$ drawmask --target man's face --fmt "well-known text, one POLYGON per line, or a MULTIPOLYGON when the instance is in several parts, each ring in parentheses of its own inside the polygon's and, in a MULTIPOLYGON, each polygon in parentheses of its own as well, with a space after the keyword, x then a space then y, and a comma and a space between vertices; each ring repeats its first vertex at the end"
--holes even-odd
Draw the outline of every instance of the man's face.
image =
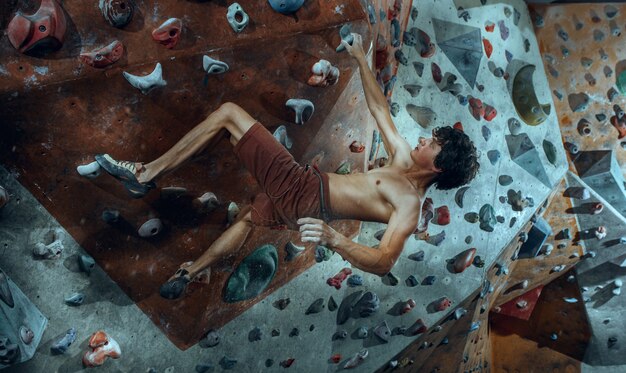
POLYGON ((434 165, 434 161, 437 156, 441 150, 441 147, 432 137, 430 138, 419 137, 417 146, 411 151, 411 157, 415 164, 424 169, 432 170, 436 172, 440 172, 440 170, 434 165))

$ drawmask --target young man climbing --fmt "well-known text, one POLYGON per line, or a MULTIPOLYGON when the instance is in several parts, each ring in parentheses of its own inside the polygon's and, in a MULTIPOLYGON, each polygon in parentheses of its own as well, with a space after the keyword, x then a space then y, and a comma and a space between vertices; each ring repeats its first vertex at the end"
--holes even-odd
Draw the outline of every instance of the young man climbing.
POLYGON ((360 173, 346 175, 318 172, 315 168, 299 165, 290 154, 265 128, 240 107, 232 103, 224 103, 162 156, 150 163, 116 161, 107 154, 95 156, 98 163, 110 174, 120 180, 129 191, 139 197, 154 187, 153 180, 179 166, 203 149, 220 130, 225 129, 230 133, 230 140, 239 159, 256 178, 264 192, 256 196, 252 204, 242 208, 235 221, 193 264, 180 268, 160 289, 160 295, 171 300, 180 297, 191 280, 217 260, 241 247, 254 225, 268 225, 285 224, 291 229, 300 231, 302 241, 323 245, 338 253, 355 267, 382 276, 390 271, 403 249, 406 240, 416 229, 420 216, 422 201, 429 186, 435 184, 438 189, 452 189, 468 183, 473 179, 479 168, 475 147, 467 135, 451 127, 435 128, 432 138, 419 138, 417 146, 413 150, 398 132, 391 118, 387 102, 368 66, 359 34, 354 34, 353 46, 341 41, 349 53, 357 61, 368 107, 376 121, 389 156, 388 164, 384 167, 360 173), (335 231, 327 223, 332 219, 347 219, 382 222, 389 224, 377 249, 360 245, 335 231))

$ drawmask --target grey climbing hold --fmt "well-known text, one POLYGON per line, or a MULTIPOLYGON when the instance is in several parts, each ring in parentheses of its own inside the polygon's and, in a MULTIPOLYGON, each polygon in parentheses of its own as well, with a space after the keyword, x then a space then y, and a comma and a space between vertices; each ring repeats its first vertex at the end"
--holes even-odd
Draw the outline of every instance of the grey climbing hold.
POLYGON ((336 302, 332 296, 330 296, 328 303, 328 310, 332 312, 336 310, 338 307, 337 303, 336 302))
MULTIPOLYGON (((346 41, 349 45, 352 45, 354 39, 351 33, 351 24, 347 23, 349 24, 345 24, 340 28, 339 33, 340 36, 342 41, 346 41)), ((336 52, 341 52, 345 50, 345 48, 343 44, 339 44, 336 49, 336 52)))
POLYGON ((287 131, 287 129, 285 125, 280 125, 274 132, 273 134, 274 138, 286 148, 290 150, 293 144, 292 139, 288 136, 287 131))
POLYGON ((498 181, 501 186, 506 186, 510 185, 513 181, 513 179, 511 176, 507 175, 501 175, 498 177, 498 181))
POLYGON ((123 74, 124 78, 134 87, 140 90, 144 95, 149 93, 154 88, 166 86, 167 82, 162 78, 162 67, 160 63, 157 63, 153 71, 149 74, 145 76, 139 76, 130 74, 124 71, 123 74))
POLYGON ((363 277, 357 274, 353 274, 355 275, 351 275, 347 280, 347 282, 348 286, 353 287, 359 286, 363 285, 363 277))
POLYGON ((400 279, 392 273, 390 272, 385 275, 386 276, 381 277, 382 282, 387 285, 391 286, 395 286, 399 284, 400 279))
POLYGON ((412 20, 415 21, 418 16, 418 10, 414 5, 411 9, 410 15, 412 20))
POLYGON ((410 117, 418 124, 424 128, 427 128, 435 119, 436 113, 430 109, 431 108, 418 106, 411 104, 407 104, 406 109, 410 117))
POLYGON ((413 253, 408 256, 409 259, 416 261, 423 261, 425 256, 425 252, 422 250, 419 251, 415 253, 413 253))
POLYGON ((557 153, 556 147, 553 143, 547 140, 544 140, 542 144, 543 145, 543 149, 547 159, 552 165, 556 165, 557 157, 556 151, 557 153))
POLYGON ((262 332, 260 328, 256 327, 249 332, 248 336, 248 340, 251 342, 260 341, 262 338, 262 332))
POLYGON ((203 338, 201 339, 200 344, 201 346, 212 347, 218 345, 220 341, 220 337, 216 330, 209 330, 203 338))
POLYGON ((468 222, 471 223, 475 223, 479 221, 479 214, 475 212, 469 212, 464 215, 464 219, 468 222))
POLYGON ((101 167, 97 161, 95 161, 85 165, 80 165, 77 167, 77 171, 80 175, 85 177, 91 179, 98 177, 100 175, 100 171, 101 167))
POLYGON ((404 85, 404 87, 411 96, 412 97, 417 97, 420 92, 422 88, 422 86, 415 84, 408 84, 404 85))
POLYGON ((456 320, 458 320, 468 313, 468 311, 464 308, 460 307, 456 309, 453 314, 453 318, 456 320))
POLYGON ((306 315, 319 313, 323 310, 324 306, 324 299, 322 298, 318 298, 311 304, 305 312, 306 315))
POLYGON ((40 257, 46 259, 56 259, 60 257, 64 249, 63 238, 64 240, 65 235, 64 231, 60 229, 55 229, 47 231, 43 238, 43 242, 38 242, 34 245, 33 249, 33 253, 36 257, 40 257))
POLYGON ((528 200, 522 197, 522 193, 518 190, 516 193, 513 189, 509 189, 507 192, 507 201, 511 206, 513 211, 517 211, 519 212, 523 211, 523 209, 529 206, 529 204, 528 200))
POLYGON ((405 281, 406 285, 410 287, 412 287, 417 286, 419 282, 418 282, 417 278, 413 275, 409 275, 405 281))
POLYGON ((515 224, 517 222, 517 218, 516 217, 512 217, 510 220, 509 227, 512 228, 515 224))
POLYGON ((236 359, 232 359, 226 356, 224 356, 220 361, 219 363, 223 370, 230 370, 234 368, 238 361, 236 359))
POLYGON ((425 277, 423 281, 422 282, 423 285, 432 285, 434 284, 436 280, 436 276, 434 275, 430 275, 426 277, 425 277))
POLYGON ((469 188, 469 186, 465 186, 460 188, 459 188, 455 194, 455 201, 457 205, 461 208, 463 208, 464 203, 463 202, 465 193, 466 193, 469 188))
POLYGON ((335 332, 332 337, 332 340, 342 340, 346 339, 348 335, 347 331, 343 330, 338 330, 340 331, 335 332))
POLYGON ((395 59, 401 64, 405 66, 409 65, 408 64, 408 60, 406 56, 404 54, 401 49, 397 49, 394 54, 395 59))
POLYGON ((286 261, 290 261, 297 257, 299 255, 305 250, 305 246, 299 246, 295 245, 292 241, 289 241, 285 246, 286 254, 287 252, 285 259, 286 261))
POLYGON ((368 350, 366 349, 362 349, 361 351, 357 353, 351 358, 346 362, 343 368, 346 369, 351 369, 358 366, 359 365, 368 357, 368 350))
POLYGON ((227 16, 227 20, 233 30, 237 33, 241 32, 249 23, 249 17, 248 15, 239 4, 235 2, 228 7, 227 16))
POLYGON ((227 72, 229 69, 229 65, 224 62, 214 59, 204 54, 203 59, 203 67, 204 71, 208 74, 221 74, 227 72))
POLYGON ((377 326, 373 329, 373 333, 382 341, 386 343, 388 342, 391 336, 391 331, 386 321, 383 321, 382 323, 377 326))
POLYGON ((76 330, 73 328, 69 328, 63 336, 63 337, 56 341, 51 345, 50 349, 53 355, 63 354, 67 351, 76 338, 76 330))
POLYGON ((314 106, 312 102, 308 100, 304 99, 288 99, 285 105, 295 111, 295 123, 301 125, 305 123, 310 119, 314 112, 314 106))
POLYGON ((508 62, 510 63, 513 58, 513 54, 507 50, 505 50, 505 57, 507 61, 508 62))
POLYGON ((579 148, 577 144, 570 142, 565 142, 564 145, 570 154, 575 155, 579 153, 579 148))
POLYGON ((470 235, 466 236, 466 237, 464 241, 467 244, 471 244, 473 241, 473 237, 470 235))
POLYGON ((357 338, 362 339, 364 339, 368 337, 369 333, 367 327, 362 326, 358 328, 356 332, 357 338))
POLYGON ((80 293, 72 293, 64 299, 65 303, 71 306, 78 306, 82 304, 84 300, 84 294, 80 293))
POLYGON ((259 247, 242 261, 229 278, 224 293, 224 301, 231 303, 248 299, 255 297, 262 293, 271 282, 275 274, 277 268, 278 256, 276 249, 273 245, 266 244, 259 247))
POLYGON ((586 110, 589 103, 590 99, 588 95, 584 93, 574 93, 569 95, 568 96, 568 101, 570 108, 573 112, 581 112, 586 110))
POLYGON ((565 197, 576 198, 576 199, 585 200, 591 198, 589 190, 585 187, 569 187, 565 190, 564 195, 565 197))
POLYGON ((138 229, 138 233, 140 237, 147 238, 155 236, 159 234, 163 227, 162 221, 158 218, 152 218, 143 223, 138 229))
POLYGON ((480 224, 480 229, 489 232, 493 231, 496 223, 495 212, 493 208, 490 204, 486 204, 481 207, 479 214, 480 224))
POLYGON ((417 75, 420 77, 422 77, 424 66, 424 64, 420 62, 415 61, 414 63, 413 61, 413 66, 417 75))
POLYGON ((418 42, 416 35, 411 32, 406 32, 406 30, 403 34, 403 41, 405 45, 410 46, 416 46, 418 42))
POLYGON ((93 269, 95 266, 95 260, 91 257, 87 255, 79 255, 78 258, 78 264, 80 269, 84 272, 88 274, 90 274, 93 269))
POLYGON ((380 301, 378 297, 374 292, 368 291, 358 300, 354 306, 356 311, 360 317, 368 317, 375 313, 379 309, 380 305, 380 301))
POLYGON ((446 236, 445 231, 443 231, 439 233, 438 234, 429 236, 426 240, 429 244, 436 246, 438 246, 445 240, 446 236))
POLYGON ((577 130, 580 135, 583 136, 589 136, 591 133, 591 125, 589 122, 586 118, 582 118, 579 122, 577 126, 577 130))
POLYGON ((487 152, 487 156, 491 164, 494 165, 499 161, 500 157, 500 152, 497 150, 490 150, 487 152))
POLYGON ((516 135, 520 134, 521 130, 521 123, 515 118, 510 118, 507 123, 508 123, 508 128, 511 135, 516 135))
POLYGON ((485 140, 485 141, 489 141, 489 140, 491 136, 491 131, 487 126, 483 125, 481 129, 481 131, 482 135, 485 140))
POLYGON ((355 305, 363 293, 363 291, 359 290, 345 297, 342 301, 338 309, 336 321, 337 325, 341 325, 345 323, 349 319, 355 305))
POLYGON ((390 106, 390 112, 393 117, 396 117, 400 110, 400 107, 398 103, 396 102, 392 102, 390 106))

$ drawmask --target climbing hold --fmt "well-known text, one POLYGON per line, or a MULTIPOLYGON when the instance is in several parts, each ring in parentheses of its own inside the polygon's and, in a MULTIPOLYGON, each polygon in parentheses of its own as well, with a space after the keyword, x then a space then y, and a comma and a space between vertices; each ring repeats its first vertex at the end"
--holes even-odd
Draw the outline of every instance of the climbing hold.
POLYGON ((422 88, 422 86, 421 85, 413 84, 407 84, 403 86, 409 93, 411 96, 412 97, 417 97, 417 96, 420 92, 422 88))
POLYGON ((403 41, 405 45, 415 47, 417 44, 417 36, 411 32, 406 32, 406 30, 403 34, 403 41))
POLYGON ((277 268, 278 256, 276 248, 272 245, 267 244, 259 247, 244 259, 233 272, 227 282, 224 294, 224 302, 232 303, 256 297, 264 291, 273 279, 277 268))
POLYGON ((483 119, 484 119, 489 122, 495 118, 497 114, 497 112, 495 108, 487 104, 486 104, 484 108, 485 112, 484 111, 483 119))
POLYGON ((470 112, 475 119, 478 120, 485 115, 485 108, 481 100, 473 97, 469 95, 469 107, 468 107, 470 112))
POLYGON ((423 281, 422 280, 422 285, 432 285, 434 284, 436 280, 436 276, 434 275, 430 275, 426 277, 425 277, 423 281))
POLYGON ((410 287, 413 287, 418 285, 418 281, 416 277, 413 275, 409 275, 405 281, 406 285, 410 287))
POLYGON ((528 53, 530 50, 530 43, 529 39, 525 38, 527 39, 524 39, 524 48, 526 53, 528 53))
POLYGON ((495 212, 493 208, 490 204, 486 204, 481 207, 479 214, 480 224, 480 229, 488 232, 492 232, 496 223, 495 212))
POLYGON ((608 18, 610 19, 616 16, 619 10, 612 5, 605 5, 604 10, 607 17, 608 18))
POLYGON ((378 296, 374 292, 368 291, 358 300, 354 306, 354 308, 361 318, 368 317, 375 313, 379 309, 380 305, 380 301, 378 296))
POLYGON ((429 244, 436 246, 438 246, 444 241, 446 236, 445 231, 443 231, 438 234, 434 235, 430 235, 426 240, 429 244))
POLYGON ((444 205, 435 209, 434 218, 433 218, 437 225, 445 225, 449 224, 450 220, 450 215, 448 207, 444 205))
POLYGON ((503 186, 507 186, 511 184, 513 182, 513 178, 511 176, 507 175, 500 175, 498 179, 499 184, 503 186))
POLYGON ((125 0, 99 0, 99 7, 105 19, 114 27, 121 28, 128 24, 131 20, 134 12, 134 7, 131 1, 125 0))
POLYGON ((512 99, 517 112, 520 116, 528 125, 535 126, 544 122, 550 114, 551 109, 550 104, 545 104, 541 105, 538 100, 532 80, 532 76, 535 70, 535 65, 526 65, 519 70, 514 79, 512 90, 512 99))
POLYGON ((313 75, 308 79, 307 84, 312 86, 325 87, 331 85, 337 84, 340 74, 340 72, 338 68, 332 65, 328 60, 321 59, 312 66, 311 71, 313 75))
POLYGON ((564 195, 566 197, 574 198, 582 200, 585 200, 590 198, 590 193, 588 189, 584 187, 570 187, 565 190, 564 195))
POLYGON ((159 234, 163 227, 162 221, 158 218, 152 218, 143 223, 138 229, 138 233, 140 237, 147 238, 155 236, 159 234))
POLYGON ((414 5, 411 9, 410 15, 412 20, 415 21, 418 16, 418 10, 414 5))
POLYGON ((485 141, 489 141, 491 135, 491 131, 487 126, 483 125, 481 129, 481 131, 482 135, 485 140, 485 141))
POLYGON ((556 146, 551 142, 547 140, 543 140, 543 149, 547 159, 552 165, 556 165, 557 157, 557 153, 556 146))
POLYGON ((601 30, 595 29, 593 32, 593 37, 595 41, 600 42, 604 40, 605 36, 605 35, 601 30))
POLYGON ((392 41, 392 46, 396 48, 400 46, 400 37, 401 27, 399 22, 397 18, 395 18, 391 20, 390 26, 390 30, 392 41))
POLYGON ((392 102, 390 106, 390 112, 393 117, 396 117, 400 110, 400 107, 398 103, 396 102, 392 102))
POLYGON ((112 64, 119 60, 123 54, 124 49, 123 45, 120 41, 116 40, 106 46, 90 52, 85 52, 80 54, 80 60, 84 63, 95 68, 103 68, 112 64))
POLYGON ((352 270, 349 268, 343 268, 341 271, 334 276, 328 279, 327 280, 327 284, 336 288, 336 289, 340 289, 341 288, 341 284, 348 276, 352 274, 352 270))
POLYGON ((37 56, 41 56, 47 53, 61 48, 64 41, 66 29, 66 21, 65 14, 57 0, 42 0, 38 10, 33 14, 25 15, 20 12, 16 13, 9 23, 6 32, 9 40, 15 49, 22 53, 37 56))
POLYGON ((582 57, 581 60, 581 64, 585 69, 589 69, 593 63, 593 60, 589 58, 585 57, 582 57))
POLYGON ((433 79, 436 83, 440 83, 442 80, 442 72, 439 66, 434 62, 432 62, 431 65, 431 70, 433 78, 433 79))
POLYGON ((460 273, 464 271, 468 267, 471 265, 474 258, 476 252, 476 248, 470 248, 456 255, 452 260, 452 266, 454 273, 460 273))
POLYGON ((460 307, 456 309, 453 314, 453 318, 456 320, 458 320, 468 313, 466 312, 469 312, 465 309, 461 307, 460 307))
POLYGON ((227 20, 233 30, 237 33, 241 32, 249 23, 249 17, 248 15, 239 4, 235 2, 228 7, 227 16, 227 20))
POLYGON ((582 118, 579 122, 577 126, 578 133, 582 136, 589 136, 591 133, 591 125, 587 119, 586 118, 582 118))
POLYGON ((485 24, 485 30, 488 32, 493 32, 495 27, 495 25, 494 23, 490 21, 486 21, 485 24))
POLYGON ((368 337, 369 333, 367 327, 362 326, 358 328, 356 332, 357 338, 362 339, 364 339, 368 337))
POLYGON ((564 41, 567 41, 569 38, 569 36, 567 32, 561 28, 557 31, 557 35, 564 41))
POLYGON ((60 257, 64 248, 63 240, 65 235, 61 229, 53 229, 55 230, 50 230, 45 234, 43 238, 43 242, 38 242, 34 245, 33 252, 36 257, 40 257, 46 259, 56 259, 60 257))
POLYGON ((216 60, 204 54, 203 59, 203 68, 207 74, 220 74, 224 73, 229 70, 229 65, 224 62, 216 60))
POLYGON ((314 314, 318 313, 322 311, 324 307, 324 299, 322 298, 318 298, 311 304, 305 312, 305 315, 314 314))
POLYGON ((69 328, 63 336, 63 337, 53 343, 50 348, 52 354, 56 355, 65 353, 73 342, 75 341, 76 337, 76 330, 73 328, 69 328))
POLYGON ((428 58, 433 56, 436 50, 434 43, 431 42, 431 38, 427 33, 420 29, 413 28, 409 31, 417 35, 417 40, 418 42, 415 48, 422 58, 428 58))
POLYGON ((494 165, 498 162, 500 158, 500 154, 499 150, 490 150, 487 152, 487 156, 491 164, 494 165))
POLYGON ((97 161, 95 161, 85 165, 80 165, 77 167, 77 171, 80 175, 85 177, 91 179, 98 177, 100 175, 100 171, 101 167, 97 161))
MULTIPOLYGON (((351 33, 351 24, 347 23, 348 24, 345 24, 340 28, 339 33, 341 40, 346 42, 350 45, 352 45, 354 39, 351 33)), ((341 42, 336 48, 336 52, 341 52, 345 50, 345 48, 341 42)))
POLYGON ((554 266, 551 270, 550 273, 560 272, 564 270, 566 266, 564 265, 556 265, 558 266, 554 266))
POLYGON ((353 311, 354 306, 359 299, 363 292, 361 289, 345 297, 342 301, 340 305, 338 310, 336 319, 337 325, 341 325, 345 323, 350 317, 353 311))
POLYGON ((564 145, 568 152, 573 155, 578 154, 579 150, 579 148, 577 144, 569 142, 565 142, 564 145))
POLYGON ((331 295, 328 302, 328 310, 332 312, 336 310, 338 307, 337 303, 336 302, 332 296, 333 295, 331 295))
POLYGON ((515 118, 510 118, 508 121, 508 128, 511 135, 518 135, 521 131, 521 123, 515 118))
POLYGON ((162 78, 162 68, 160 63, 157 63, 153 71, 149 75, 143 76, 138 76, 130 74, 124 71, 123 75, 128 82, 134 87, 140 90, 144 94, 148 94, 153 88, 159 87, 166 86, 167 82, 162 78))
POLYGON ((103 364, 107 357, 114 359, 121 357, 121 350, 118 343, 113 338, 108 336, 104 331, 100 330, 94 333, 93 333, 89 340, 88 346, 89 348, 83 356, 82 361, 84 366, 89 367, 99 366, 103 364))
POLYGON ((612 102, 619 94, 620 93, 616 91, 614 87, 611 87, 607 92, 607 98, 612 102))
POLYGON ((470 235, 469 235, 464 239, 466 240, 464 240, 466 244, 471 244, 473 240, 473 237, 470 235))
POLYGON ((485 52, 485 53, 488 59, 491 55, 493 51, 493 47, 489 40, 485 38, 482 39, 485 52))
POLYGON ((24 344, 28 345, 33 341, 34 337, 34 332, 29 328, 25 326, 21 326, 19 331, 20 335, 20 338, 24 344))
POLYGON ((321 263, 319 262, 327 261, 330 259, 334 252, 329 249, 326 247, 321 245, 317 245, 315 251, 315 256, 316 262, 321 263))
POLYGON ((209 213, 215 210, 219 206, 219 202, 216 195, 211 192, 205 192, 203 195, 193 200, 192 203, 194 207, 198 213, 205 213, 203 214, 209 213))
POLYGON ((360 275, 354 274, 349 277, 347 281, 348 286, 352 287, 361 286, 363 283, 363 279, 360 275))
POLYGON ((361 351, 357 353, 351 358, 346 362, 343 368, 345 369, 349 369, 354 368, 360 365, 368 356, 368 350, 366 349, 362 349, 361 351))
POLYGON ((501 21, 498 21, 498 26, 500 31, 500 35, 503 41, 505 41, 508 39, 509 35, 510 32, 508 28, 505 24, 503 20, 499 20, 501 21))
POLYGON ((424 66, 423 63, 415 61, 413 64, 416 74, 420 77, 422 77, 423 71, 424 66))
POLYGON ((294 13, 301 8, 305 0, 268 0, 269 3, 273 10, 282 14, 290 14, 294 13))
POLYGON ((464 219, 470 223, 475 223, 479 221, 479 214, 475 212, 469 212, 464 215, 464 219))
POLYGON ((95 262, 93 258, 87 255, 79 255, 78 258, 78 264, 80 269, 84 272, 88 274, 90 274, 93 269, 95 266, 95 262))
POLYGON ((274 132, 273 134, 274 138, 286 148, 291 149, 293 143, 290 137, 288 137, 287 130, 285 125, 280 125, 274 132))
POLYGON ((301 125, 305 123, 312 117, 314 110, 314 106, 312 102, 308 100, 304 99, 288 99, 285 105, 295 111, 295 123, 301 125))
POLYGON ((618 132, 618 139, 621 139, 626 136, 626 117, 624 114, 624 112, 619 105, 615 104, 613 107, 615 115, 611 117, 610 122, 618 132))
POLYGON ((428 328, 425 324, 422 319, 418 319, 413 325, 408 328, 404 334, 409 336, 413 336, 426 332, 428 328))
POLYGON ((611 34, 616 37, 621 35, 620 27, 617 24, 615 20, 611 20, 609 23, 609 27, 611 31, 611 34))
POLYGON ((279 365, 283 368, 289 368, 295 361, 295 359, 293 358, 289 358, 289 359, 282 361, 281 361, 279 365))
POLYGON ((234 368, 238 361, 238 360, 230 358, 226 356, 223 356, 219 363, 223 370, 230 370, 234 368))
POLYGON ((446 297, 441 297, 431 303, 432 307, 436 312, 440 312, 445 310, 451 306, 451 301, 446 297))
POLYGON ((204 347, 204 346, 209 347, 213 347, 219 344, 220 340, 220 337, 217 331, 211 329, 204 335, 200 341, 200 345, 204 347))
POLYGON ((568 57, 570 53, 568 48, 564 47, 566 46, 561 46, 561 50, 563 57, 568 57))
POLYGON ((406 109, 410 117, 418 124, 424 128, 426 128, 435 120, 436 116, 435 112, 430 109, 431 108, 426 107, 416 106, 412 104, 407 104, 406 109))
POLYGON ((65 303, 71 306, 78 306, 82 304, 84 300, 84 295, 81 293, 73 293, 64 299, 65 303))
POLYGON ((606 237, 607 233, 607 230, 605 226, 598 226, 594 232, 595 235, 598 240, 601 240, 606 237))
POLYGON ((453 128, 458 130, 462 132, 464 132, 464 130, 463 126, 461 122, 456 122, 453 126, 453 128))
POLYGON ((389 327, 386 322, 387 321, 383 321, 382 323, 377 326, 373 329, 373 333, 382 341, 386 343, 388 342, 391 336, 391 331, 389 327))
POLYGON ((464 186, 460 188, 459 188, 455 194, 455 201, 457 205, 461 208, 463 208, 463 202, 464 196, 466 192, 469 188, 469 186, 464 186))
POLYGON ((179 41, 181 34, 183 26, 181 20, 177 18, 170 18, 167 20, 157 28, 152 31, 152 36, 153 40, 163 45, 168 49, 172 49, 176 46, 179 41))
POLYGON ((528 207, 530 203, 527 199, 522 197, 521 191, 519 191, 515 192, 512 188, 507 191, 507 202, 512 206, 512 210, 515 211, 519 211, 517 212, 523 211, 524 208, 528 207))
POLYGON ((397 49, 394 54, 394 56, 398 63, 403 64, 401 65, 407 66, 408 64, 408 60, 406 56, 404 54, 401 49, 397 49))
POLYGON ((290 261, 297 257, 298 256, 305 250, 305 246, 299 246, 295 245, 292 241, 288 241, 286 245, 285 246, 286 253, 285 259, 286 261, 290 261))

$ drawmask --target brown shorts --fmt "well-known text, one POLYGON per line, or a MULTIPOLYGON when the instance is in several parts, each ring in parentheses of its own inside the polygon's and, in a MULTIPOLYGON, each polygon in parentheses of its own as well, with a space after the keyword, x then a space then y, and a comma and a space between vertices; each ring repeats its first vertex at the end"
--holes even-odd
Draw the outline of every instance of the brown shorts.
POLYGON ((234 152, 250 173, 254 175, 264 192, 256 195, 252 204, 252 221, 255 225, 268 226, 286 224, 290 229, 298 230, 297 219, 305 217, 312 217, 328 221, 331 217, 328 177, 325 173, 316 171, 312 167, 299 165, 285 147, 276 140, 273 136, 264 126, 257 122, 245 133, 235 147, 234 152), (323 206, 320 196, 323 192, 323 206), (322 207, 325 208, 325 214, 322 213, 322 207), (320 180, 323 188, 320 188, 320 180))

